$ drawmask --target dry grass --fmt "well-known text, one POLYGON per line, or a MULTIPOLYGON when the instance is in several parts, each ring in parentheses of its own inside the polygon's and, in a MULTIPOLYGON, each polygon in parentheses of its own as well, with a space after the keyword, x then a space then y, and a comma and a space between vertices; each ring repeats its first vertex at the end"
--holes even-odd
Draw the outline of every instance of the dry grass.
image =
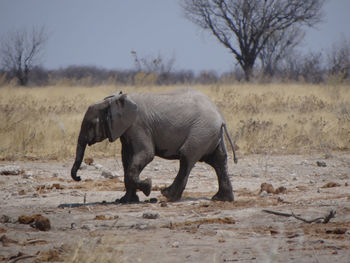
MULTIPOLYGON (((242 85, 227 85, 195 86, 194 88, 202 91, 215 101, 223 113, 230 129, 231 134, 239 148, 239 154, 268 152, 289 153, 299 153, 311 151, 317 151, 325 153, 336 150, 348 150, 350 146, 350 87, 338 85, 276 84, 265 85, 246 84, 242 85)), ((176 86, 156 87, 121 87, 109 86, 87 87, 54 86, 42 88, 29 88, 5 87, 0 89, 0 159, 13 160, 26 158, 31 159, 69 159, 74 157, 77 138, 83 116, 88 106, 92 103, 102 99, 107 95, 120 90, 126 93, 141 91, 162 91, 180 88, 176 86)), ((110 157, 120 154, 120 143, 109 143, 105 141, 87 148, 87 156, 110 157)))

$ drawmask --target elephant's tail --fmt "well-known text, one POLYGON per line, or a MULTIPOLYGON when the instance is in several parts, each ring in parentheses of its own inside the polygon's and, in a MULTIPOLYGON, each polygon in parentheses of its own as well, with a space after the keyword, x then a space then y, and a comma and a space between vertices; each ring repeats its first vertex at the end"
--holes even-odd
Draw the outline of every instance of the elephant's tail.
POLYGON ((224 135, 223 133, 225 132, 227 138, 231 146, 233 153, 233 157, 234 163, 237 163, 238 161, 238 159, 237 159, 235 150, 234 145, 229 135, 227 127, 225 123, 223 123, 221 129, 221 141, 223 148, 223 149, 226 153, 227 155, 227 153, 224 141, 224 135))

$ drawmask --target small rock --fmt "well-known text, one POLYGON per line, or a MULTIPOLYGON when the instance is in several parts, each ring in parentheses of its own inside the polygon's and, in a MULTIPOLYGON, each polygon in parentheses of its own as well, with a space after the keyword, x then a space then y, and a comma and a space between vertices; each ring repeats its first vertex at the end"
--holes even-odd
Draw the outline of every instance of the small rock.
POLYGON ((149 224, 143 224, 137 223, 132 225, 131 224, 130 229, 145 230, 153 229, 156 227, 152 226, 147 225, 149 224))
POLYGON ((71 225, 71 229, 74 230, 78 229, 77 228, 75 223, 72 223, 71 225))
POLYGON ((39 229, 41 231, 47 231, 51 229, 51 227, 50 220, 47 218, 43 216, 37 216, 33 224, 34 228, 39 229))
POLYGON ((92 230, 92 227, 88 225, 84 225, 80 228, 82 229, 90 231, 92 230))
POLYGON ((21 167, 17 166, 13 165, 14 166, 5 166, 0 168, 0 175, 18 175, 23 172, 20 168, 21 167))
POLYGON ((92 165, 94 162, 93 158, 88 157, 84 159, 84 163, 88 165, 92 165))
POLYGON ((157 203, 158 202, 157 198, 150 198, 149 202, 150 200, 150 203, 157 203))
POLYGON ((268 183, 262 183, 261 186, 260 193, 264 191, 267 193, 274 193, 275 191, 272 185, 268 183))
POLYGON ((40 214, 38 215, 31 216, 23 215, 19 216, 18 218, 18 222, 21 224, 29 224, 33 222, 34 222, 36 216, 41 216, 40 214))
POLYGON ((54 185, 53 183, 51 187, 48 188, 53 189, 62 190, 66 188, 62 185, 58 183, 54 183, 54 185))
POLYGON ((337 183, 333 182, 330 182, 326 184, 321 187, 322 188, 327 188, 340 187, 341 185, 337 183))
POLYGON ((139 224, 141 225, 137 225, 136 228, 136 229, 141 230, 145 230, 149 227, 148 226, 147 224, 139 224))
POLYGON ((42 231, 47 231, 51 229, 50 220, 47 218, 39 214, 37 215, 30 216, 22 215, 18 217, 18 222, 21 224, 29 224, 33 227, 38 229, 42 231))
POLYGON ((168 206, 167 202, 161 202, 160 206, 163 207, 168 207, 168 206))
POLYGON ((104 215, 96 215, 94 219, 95 220, 108 220, 106 216, 104 215))
POLYGON ((20 195, 25 195, 28 193, 23 189, 22 189, 17 193, 20 195))
POLYGON ((308 161, 306 160, 304 160, 299 164, 304 165, 308 165, 308 161))
POLYGON ((179 248, 179 244, 181 244, 177 241, 176 241, 170 246, 173 248, 179 248))
POLYGON ((318 167, 327 167, 327 164, 323 161, 317 161, 316 163, 318 167))
POLYGON ((282 197, 278 197, 277 200, 279 202, 284 202, 284 199, 282 197))
POLYGON ((95 168, 99 170, 103 168, 103 166, 99 164, 92 163, 92 164, 95 168))
POLYGON ((233 231, 223 230, 217 230, 216 232, 216 236, 217 235, 222 238, 234 238, 236 236, 234 232, 233 231))
POLYGON ((286 193, 287 190, 286 187, 282 186, 278 187, 274 192, 275 194, 279 194, 286 193))
POLYGON ((268 193, 265 191, 261 191, 260 193, 260 197, 264 197, 263 198, 268 196, 268 193))
POLYGON ((143 201, 146 203, 157 203, 158 202, 157 198, 151 198, 148 200, 143 201))
POLYGON ((153 212, 147 212, 143 213, 143 218, 148 219, 155 219, 159 218, 160 214, 159 216, 159 213, 153 212))
POLYGON ((109 179, 113 179, 118 177, 118 174, 116 172, 112 172, 107 170, 103 170, 101 174, 102 177, 109 179))
POLYGON ((32 177, 33 177, 33 172, 29 171, 27 171, 23 174, 22 178, 24 179, 28 179, 32 177))
POLYGON ((5 215, 2 215, 0 218, 0 223, 6 223, 10 222, 10 220, 9 216, 5 215))

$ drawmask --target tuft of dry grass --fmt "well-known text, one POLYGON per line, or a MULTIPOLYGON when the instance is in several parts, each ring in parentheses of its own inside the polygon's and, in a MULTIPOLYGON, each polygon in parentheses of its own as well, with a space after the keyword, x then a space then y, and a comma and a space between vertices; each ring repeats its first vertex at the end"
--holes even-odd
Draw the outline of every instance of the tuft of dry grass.
MULTIPOLYGON (((239 149, 239 154, 260 153, 300 153, 315 151, 326 153, 339 150, 348 150, 350 146, 350 87, 345 85, 274 84, 262 85, 255 84, 221 85, 217 84, 208 86, 192 86, 211 97, 225 116, 231 135, 239 149)), ((4 87, 0 89, 0 158, 8 160, 27 159, 69 159, 74 158, 77 139, 82 119, 88 106, 110 94, 121 90, 125 93, 147 91, 152 92, 172 90, 183 86, 120 87, 112 86, 81 87, 61 86, 56 86, 41 88, 30 88, 4 87)), ((106 140, 87 149, 86 156, 101 157, 112 157, 118 155, 120 151, 120 146, 119 142, 111 144, 106 140)))

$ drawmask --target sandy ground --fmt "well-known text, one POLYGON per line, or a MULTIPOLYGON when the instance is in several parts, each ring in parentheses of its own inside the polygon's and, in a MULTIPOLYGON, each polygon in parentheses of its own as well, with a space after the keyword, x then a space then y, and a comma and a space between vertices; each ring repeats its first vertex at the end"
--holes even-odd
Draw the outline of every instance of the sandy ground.
POLYGON ((229 164, 232 184, 235 190, 235 203, 214 202, 209 199, 217 192, 217 180, 214 171, 207 165, 198 163, 192 172, 182 200, 174 203, 167 202, 161 197, 159 189, 171 183, 178 168, 178 162, 155 159, 142 173, 142 178, 150 177, 153 181, 153 190, 149 198, 139 193, 142 203, 124 205, 113 203, 116 199, 122 197, 124 189, 120 160, 94 160, 95 166, 87 165, 77 173, 83 178, 82 182, 74 182, 69 178, 72 162, 0 162, 0 171, 15 169, 21 170, 18 175, 0 175, 0 261, 9 262, 218 262, 349 262, 350 254, 350 153, 334 153, 326 159, 318 154, 303 156, 297 155, 281 156, 259 155, 243 157, 236 166, 230 159, 229 164), (333 209, 337 215, 327 223, 306 223, 294 217, 286 217, 265 213, 263 209, 294 214, 308 220, 325 216, 333 209), (20 216, 32 216, 39 214, 49 219, 51 228, 46 231, 38 231, 38 223, 20 224, 20 216), (268 183, 283 193, 268 193, 261 190, 261 183, 268 183), (113 171, 116 178, 108 179, 101 175, 103 171, 113 171), (323 161, 326 167, 318 166, 316 161, 323 161), (156 203, 148 202, 151 198, 157 198, 156 203))

